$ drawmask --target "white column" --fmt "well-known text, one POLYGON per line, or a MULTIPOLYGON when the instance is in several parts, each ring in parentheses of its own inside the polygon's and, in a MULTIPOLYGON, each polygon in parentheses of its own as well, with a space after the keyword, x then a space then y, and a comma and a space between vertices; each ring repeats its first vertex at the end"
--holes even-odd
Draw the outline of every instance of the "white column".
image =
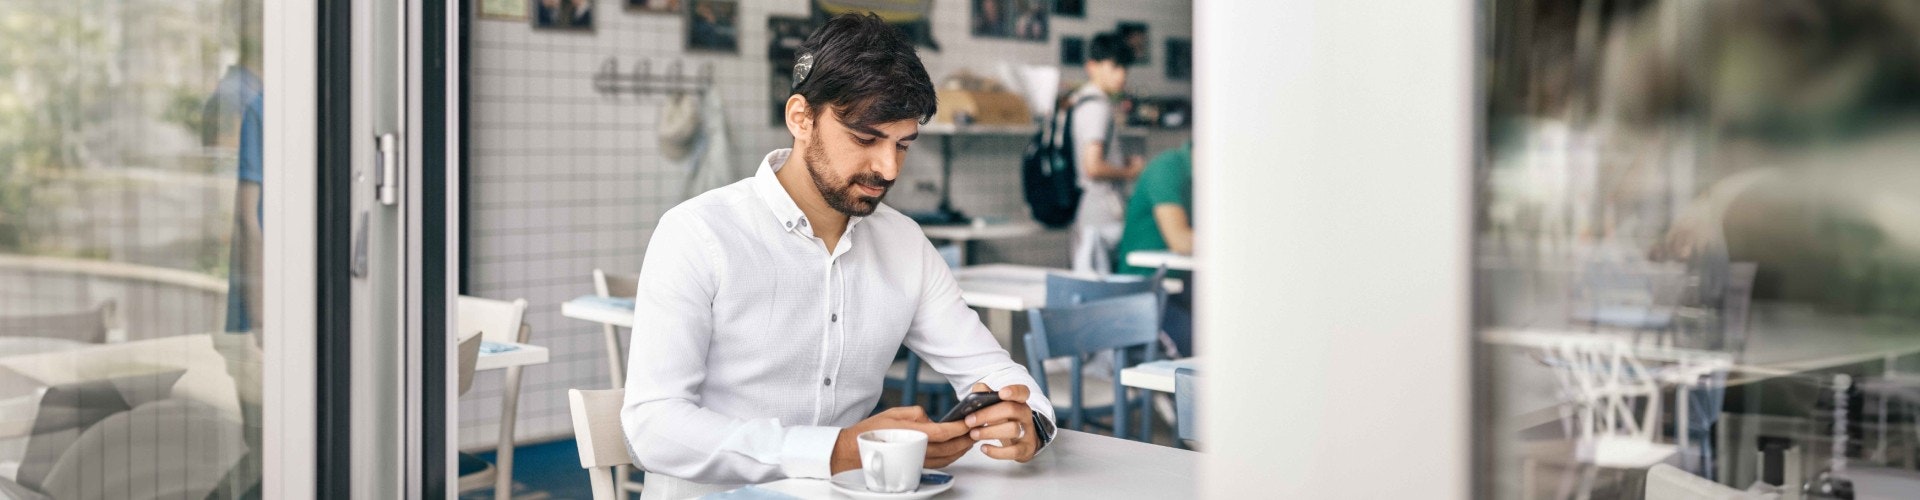
POLYGON ((1469 292, 1470 169, 1474 137, 1473 2, 1466 0, 1399 1, 1283 0, 1264 2, 1201 0, 1195 13, 1196 71, 1197 328, 1204 365, 1204 496, 1217 498, 1466 498, 1470 490, 1469 292))

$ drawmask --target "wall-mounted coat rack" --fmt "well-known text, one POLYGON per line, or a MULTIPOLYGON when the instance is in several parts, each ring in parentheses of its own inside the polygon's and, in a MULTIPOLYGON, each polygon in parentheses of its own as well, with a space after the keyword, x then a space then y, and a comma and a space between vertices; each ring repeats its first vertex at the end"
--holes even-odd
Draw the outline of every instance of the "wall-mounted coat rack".
POLYGON ((713 70, 711 62, 702 63, 697 73, 690 75, 683 72, 681 60, 673 60, 663 73, 655 74, 651 68, 651 60, 642 59, 629 70, 623 73, 616 57, 609 57, 592 76, 592 83, 595 91, 604 94, 657 94, 700 91, 713 83, 713 70))

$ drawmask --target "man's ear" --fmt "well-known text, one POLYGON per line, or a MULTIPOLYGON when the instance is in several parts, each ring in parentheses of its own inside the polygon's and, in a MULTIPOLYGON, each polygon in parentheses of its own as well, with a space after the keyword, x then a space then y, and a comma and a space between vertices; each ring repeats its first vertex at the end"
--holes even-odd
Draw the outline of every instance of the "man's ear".
POLYGON ((803 138, 810 137, 812 133, 812 128, 815 124, 806 99, 798 94, 792 94, 786 102, 784 111, 785 123, 790 133, 796 138, 803 138))

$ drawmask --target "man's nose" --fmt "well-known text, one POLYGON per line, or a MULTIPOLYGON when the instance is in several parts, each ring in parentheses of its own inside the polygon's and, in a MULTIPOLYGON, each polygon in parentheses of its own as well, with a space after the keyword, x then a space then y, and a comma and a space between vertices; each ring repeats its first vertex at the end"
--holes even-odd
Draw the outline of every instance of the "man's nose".
POLYGON ((890 152, 880 154, 878 158, 874 159, 872 163, 872 169, 886 180, 890 182, 896 180, 900 170, 901 156, 890 152))

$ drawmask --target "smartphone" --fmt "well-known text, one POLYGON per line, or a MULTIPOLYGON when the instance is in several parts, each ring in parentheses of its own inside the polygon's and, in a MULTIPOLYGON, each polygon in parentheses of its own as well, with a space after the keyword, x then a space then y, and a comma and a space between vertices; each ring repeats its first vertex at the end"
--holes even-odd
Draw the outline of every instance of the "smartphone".
POLYGON ((970 393, 941 418, 937 421, 944 424, 963 420, 966 416, 979 410, 1001 402, 1001 399, 997 392, 980 392, 970 393))

